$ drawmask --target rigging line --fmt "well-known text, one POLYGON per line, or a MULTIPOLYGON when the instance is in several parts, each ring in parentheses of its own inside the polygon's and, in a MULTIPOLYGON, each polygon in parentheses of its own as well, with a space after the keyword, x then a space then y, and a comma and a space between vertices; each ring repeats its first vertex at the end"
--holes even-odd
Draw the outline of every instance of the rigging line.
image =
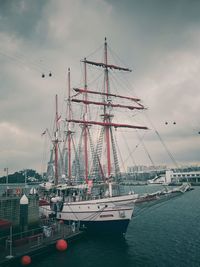
MULTIPOLYGON (((88 135, 89 139, 90 149, 93 161, 94 161, 95 155, 95 150, 91 135, 89 129, 87 128, 88 135)), ((92 176, 93 164, 94 163, 92 163, 89 168, 89 177, 91 177, 92 176)))
POLYGON ((167 152, 171 159, 174 164, 175 164, 176 168, 180 169, 180 168, 177 163, 175 159, 167 147, 160 135, 156 129, 155 131, 160 140, 167 152))
POLYGON ((98 53, 96 52, 102 50, 102 49, 104 46, 104 44, 102 44, 98 47, 92 52, 85 57, 87 58, 91 57, 96 53, 98 53))
POLYGON ((123 61, 113 49, 107 44, 108 50, 109 51, 109 55, 111 55, 115 62, 118 63, 117 60, 119 61, 121 65, 122 62, 122 66, 123 65, 127 68, 128 68, 126 64, 125 65, 125 61, 124 63, 123 61), (115 58, 117 59, 116 61, 115 58))
MULTIPOLYGON (((112 134, 114 133, 113 132, 111 127, 111 135, 114 140, 115 138, 115 142, 114 142, 117 148, 117 149, 116 153, 118 150, 118 152, 120 159, 124 172, 126 172, 125 166, 123 160, 122 159, 122 155, 120 150, 119 147, 117 140, 117 136, 112 134)), ((118 170, 120 175, 121 177, 121 174, 120 169, 118 170)), ((118 159, 117 157, 117 164, 119 165, 118 159)), ((118 169, 119 167, 118 165, 118 169)))
POLYGON ((78 151, 78 147, 76 150, 75 141, 74 143, 74 138, 72 138, 72 143, 74 151, 75 157, 75 177, 77 178, 78 175, 80 178, 80 164, 78 152, 77 149, 78 151))
POLYGON ((62 154, 61 149, 59 145, 58 146, 59 154, 60 156, 59 163, 61 166, 60 167, 63 172, 63 167, 64 163, 63 152, 62 154))
MULTIPOLYGON (((129 153, 128 157, 121 163, 125 164, 128 160, 130 157, 133 161, 135 166, 136 164, 136 163, 132 156, 132 155, 139 146, 141 142, 141 141, 137 144, 136 145, 132 152, 130 150, 130 146, 128 146, 127 142, 127 138, 125 138, 124 133, 124 131, 123 131, 119 131, 122 133, 123 139, 124 139, 129 152, 129 153)), ((143 140, 146 133, 146 131, 144 131, 143 135, 144 136, 140 139, 143 140)), ((127 131, 125 131, 125 132, 129 132, 127 131)), ((117 121, 118 123, 118 120, 117 121)))
MULTIPOLYGON (((153 205, 149 205, 145 207, 147 208, 144 210, 142 210, 144 212, 141 212, 141 213, 145 212, 146 210, 148 211, 151 212, 163 206, 169 204, 167 203, 170 199, 171 200, 177 199, 176 198, 181 196, 182 195, 178 195, 171 197, 167 197, 161 198, 157 200, 155 200, 155 203, 150 203, 153 205), (150 208, 152 209, 148 209, 148 210, 146 209, 149 208, 150 208)), ((138 212, 139 214, 136 214, 134 217, 137 217, 139 215, 141 214, 140 213, 138 210, 138 212)))
POLYGON ((84 85, 83 76, 84 78, 84 74, 83 67, 84 69, 82 62, 80 61, 79 63, 80 67, 81 68, 79 68, 81 73, 79 79, 79 84, 78 82, 76 87, 78 87, 82 85, 83 83, 84 85))
POLYGON ((64 151, 66 148, 67 139, 72 137, 70 137, 70 134, 68 137, 68 131, 66 130, 64 130, 63 139, 63 143, 62 152, 64 155, 64 151))
MULTIPOLYGON (((105 206, 100 210, 98 210, 98 211, 93 214, 95 215, 92 214, 87 216, 83 218, 83 220, 91 218, 90 219, 90 221, 94 219, 94 218, 98 216, 99 212, 101 214, 104 210, 106 207, 105 206)), ((75 213, 70 206, 72 205, 67 204, 67 205, 70 209, 78 221, 80 221, 75 213)))
POLYGON ((113 74, 115 73, 111 73, 110 75, 110 79, 113 84, 114 86, 115 84, 116 92, 120 93, 119 89, 118 91, 118 87, 119 87, 127 91, 129 95, 133 95, 133 92, 134 92, 134 94, 137 98, 138 98, 135 92, 133 91, 136 91, 134 90, 136 89, 132 90, 129 89, 134 87, 130 85, 131 84, 127 82, 127 79, 123 79, 123 80, 119 78, 120 77, 113 74), (125 86, 125 81, 128 84, 126 85, 125 86))
MULTIPOLYGON (((115 170, 115 174, 118 180, 119 179, 121 178, 121 174, 119 166, 119 162, 118 160, 117 151, 115 145, 115 144, 117 145, 116 139, 114 140, 113 132, 112 130, 112 126, 110 129, 110 135, 112 146, 113 155, 114 163, 115 170)), ((120 155, 120 152, 119 153, 120 155)))
MULTIPOLYGON (((124 143, 125 141, 126 148, 127 148, 129 153, 127 158, 125 158, 127 159, 122 162, 124 166, 125 164, 125 163, 129 158, 132 154, 131 149, 130 151, 130 147, 127 142, 127 138, 125 138, 124 133, 122 130, 121 133, 123 137, 124 143)), ((133 157, 131 157, 131 158, 133 165, 137 166, 136 165, 136 163, 133 157)))
POLYGON ((80 221, 76 214, 75 213, 70 206, 72 205, 68 204, 67 204, 69 208, 70 209, 77 220, 78 221, 80 221))
MULTIPOLYGON (((30 61, 25 58, 20 58, 19 56, 13 55, 8 55, 5 53, 0 52, 0 55, 4 56, 8 58, 18 64, 19 67, 24 69, 25 67, 26 71, 28 68, 29 72, 31 70, 35 70, 37 72, 41 73, 46 72, 48 72, 53 69, 49 67, 48 68, 46 67, 41 67, 40 65, 30 61)), ((53 79, 58 81, 58 80, 55 76, 54 74, 53 77, 50 78, 54 78, 53 79)), ((58 76, 58 75, 59 74, 55 75, 58 76)), ((62 77, 60 76, 59 76, 60 78, 62 77)))
POLYGON ((30 61, 30 57, 29 57, 24 54, 20 53, 17 51, 11 51, 12 55, 8 55, 7 52, 9 53, 9 51, 4 52, 6 51, 4 50, 3 52, 5 53, 0 52, 0 54, 2 54, 8 57, 12 57, 16 59, 14 60, 22 61, 26 66, 31 65, 35 68, 36 68, 41 71, 41 70, 45 69, 44 68, 49 70, 49 66, 45 65, 44 64, 42 61, 43 60, 38 61, 31 59, 30 61), (43 64, 43 67, 41 69, 41 65, 43 64))
POLYGON ((94 83, 101 78, 104 74, 101 72, 100 73, 97 77, 97 74, 96 77, 93 73, 93 79, 91 79, 90 82, 89 80, 87 84, 89 88, 90 86, 90 84, 94 83))
MULTIPOLYGON (((51 69, 49 65, 44 64, 43 60, 38 61, 34 60, 33 62, 33 59, 31 60, 23 54, 21 54, 18 52, 16 52, 16 54, 9 55, 4 52, 4 53, 0 51, 0 54, 5 56, 19 63, 19 62, 23 65, 29 68, 29 69, 33 69, 39 72, 43 72, 45 69, 45 72, 49 72, 52 68, 51 69)), ((54 76, 53 78, 55 78, 54 76)))
MULTIPOLYGON (((133 150, 128 156, 125 160, 124 162, 125 162, 129 159, 139 146, 141 143, 142 142, 138 142, 134 148, 133 150)), ((144 138, 144 137, 146 133, 144 133, 142 138, 144 138)), ((122 131, 122 133, 123 133, 123 132, 122 131)))
POLYGON ((176 168, 180 169, 180 168, 177 163, 175 159, 167 147, 160 135, 156 129, 154 125, 146 113, 147 120, 148 119, 152 126, 155 132, 159 138, 159 139, 161 142, 163 146, 167 152, 171 159, 174 164, 175 164, 176 168))
POLYGON ((52 145, 52 136, 51 136, 48 128, 46 128, 45 131, 45 133, 47 133, 50 141, 52 145))
POLYGON ((66 116, 67 110, 66 112, 67 108, 66 106, 67 106, 65 102, 66 96, 66 94, 67 84, 64 89, 63 88, 64 92, 63 96, 64 95, 63 97, 61 109, 61 113, 60 111, 61 117, 64 113, 65 118, 66 116))
MULTIPOLYGON (((103 77, 103 73, 102 72, 97 76, 92 79, 94 80, 92 80, 87 83, 87 85, 89 88, 91 84, 97 82, 99 80, 100 80, 101 77, 103 77)), ((71 96, 71 98, 75 97, 79 94, 75 93, 77 94, 71 96)), ((77 87, 79 87, 78 85, 77 87)))
MULTIPOLYGON (((14 55, 9 55, 4 52, 4 53, 0 51, 0 55, 1 55, 8 58, 9 59, 15 62, 21 67, 23 66, 23 68, 28 67, 30 69, 31 69, 29 65, 28 66, 27 62, 22 59, 21 59, 18 57, 14 55)), ((32 70, 33 69, 39 72, 43 72, 41 71, 43 70, 35 66, 32 66, 32 70)))
POLYGON ((157 205, 156 204, 152 204, 151 202, 151 205, 147 205, 141 208, 139 207, 141 209, 137 211, 137 209, 134 215, 134 219, 135 218, 148 211, 150 207, 151 208, 153 206, 157 205))
MULTIPOLYGON (((114 72, 112 74, 113 78, 118 85, 119 83, 121 87, 127 90, 128 94, 133 95, 134 92, 135 97, 140 98, 137 95, 135 87, 133 84, 133 80, 130 84, 130 82, 127 77, 121 76, 124 75, 128 75, 125 73, 120 73, 122 74, 117 76, 114 72)), ((141 102, 142 104, 142 99, 141 102)))
POLYGON ((105 177, 102 166, 100 159, 101 160, 103 144, 103 140, 105 128, 103 127, 98 130, 97 139, 95 150, 95 152, 92 165, 93 171, 97 177, 101 172, 101 176, 105 181, 105 177))
POLYGON ((123 86, 124 87, 126 88, 129 84, 128 85, 127 77, 128 73, 124 72, 117 73, 115 72, 109 72, 111 76, 112 75, 114 78, 115 76, 115 80, 119 81, 123 86), (125 80, 125 76, 126 74, 126 78, 125 80))
MULTIPOLYGON (((126 148, 128 149, 129 155, 130 157, 131 153, 130 149, 127 143, 127 139, 125 137, 124 139, 124 134, 122 131, 122 135, 125 142, 126 148)), ((121 159, 125 174, 126 178, 127 176, 128 178, 127 171, 125 168, 125 163, 126 161, 121 159)), ((131 157, 131 159, 133 163, 134 166, 136 166, 136 163, 133 157, 131 157)), ((134 171, 133 177, 136 179, 136 175, 134 171)), ((129 185, 129 191, 132 191, 132 189, 129 185)), ((119 151, 119 148, 118 149, 119 151)))
POLYGON ((83 142, 84 132, 84 127, 82 127, 79 141, 78 146, 77 150, 78 148, 78 162, 80 165, 81 159, 82 161, 83 151, 82 146, 83 142))
POLYGON ((143 141, 145 139, 141 140, 141 138, 137 130, 136 132, 138 137, 141 142, 142 145, 150 160, 152 165, 153 165, 153 166, 156 171, 155 165, 153 161, 151 156, 150 155, 143 141))
MULTIPOLYGON (((56 123, 55 115, 54 114, 51 118, 51 122, 50 123, 51 127, 49 128, 51 128, 53 133, 54 133, 54 131, 56 123)), ((51 133, 49 131, 47 127, 47 132, 50 138, 52 144, 53 139, 52 141, 53 137, 49 134, 51 133)))
MULTIPOLYGON (((95 219, 98 215, 101 215, 103 211, 104 211, 106 207, 104 206, 102 209, 98 210, 95 214, 91 216, 91 215, 87 217, 87 218, 91 217, 90 221, 95 219)), ((85 219, 85 218, 84 217, 84 219, 85 219)))
MULTIPOLYGON (((124 170, 124 173, 126 173, 126 170, 124 162, 122 158, 122 155, 120 151, 118 143, 115 141, 116 143, 117 148, 121 162, 123 170, 124 170)), ((115 138, 116 140, 116 137, 115 138)))
POLYGON ((109 77, 112 84, 116 86, 112 86, 115 87, 116 87, 116 92, 119 93, 120 93, 118 89, 118 87, 127 89, 127 88, 124 84, 124 82, 119 79, 119 76, 117 76, 112 72, 111 72, 109 77))
MULTIPOLYGON (((91 151, 92 157, 94 160, 95 152, 94 146, 93 142, 92 137, 90 133, 88 126, 86 129, 89 139, 90 149, 91 151)), ((91 167, 90 165, 89 175, 90 177, 91 173, 92 165, 91 167)))
POLYGON ((89 215, 86 217, 84 217, 84 220, 87 219, 91 218, 90 219, 90 221, 95 219, 95 217, 96 217, 104 211, 106 207, 104 206, 103 208, 94 213, 94 216, 93 214, 89 215))

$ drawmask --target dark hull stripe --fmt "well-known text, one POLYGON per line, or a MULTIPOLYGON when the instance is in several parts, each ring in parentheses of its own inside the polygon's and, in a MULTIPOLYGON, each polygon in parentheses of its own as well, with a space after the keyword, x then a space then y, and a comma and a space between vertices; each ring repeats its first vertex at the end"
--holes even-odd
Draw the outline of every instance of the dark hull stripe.
MULTIPOLYGON (((128 225, 130 221, 128 220, 112 220, 110 221, 80 221, 80 225, 81 229, 89 233, 95 234, 96 235, 100 235, 103 233, 110 235, 114 234, 115 235, 121 235, 126 233, 128 225)), ((73 221, 65 221, 65 223, 70 223, 73 221)))

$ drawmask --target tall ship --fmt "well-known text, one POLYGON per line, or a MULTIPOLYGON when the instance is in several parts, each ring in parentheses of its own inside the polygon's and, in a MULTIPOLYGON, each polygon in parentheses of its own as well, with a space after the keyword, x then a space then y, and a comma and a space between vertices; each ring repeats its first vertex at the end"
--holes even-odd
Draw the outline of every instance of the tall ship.
POLYGON ((67 152, 66 159, 66 165, 61 168, 66 173, 59 174, 59 155, 58 123, 58 109, 56 100, 56 128, 53 141, 55 158, 53 162, 55 163, 55 171, 54 175, 55 179, 51 186, 54 190, 54 195, 50 194, 50 202, 41 205, 40 210, 43 216, 49 216, 53 214, 59 220, 64 222, 79 223, 81 227, 87 231, 96 233, 119 234, 125 234, 129 223, 133 216, 135 203, 138 195, 133 192, 128 192, 121 184, 123 176, 120 170, 120 166, 118 156, 119 147, 114 134, 118 128, 143 131, 149 129, 145 126, 135 125, 128 124, 121 116, 125 113, 145 110, 140 99, 136 97, 124 96, 113 92, 111 88, 110 75, 117 72, 132 72, 129 68, 111 64, 108 59, 108 46, 106 37, 103 48, 103 60, 99 62, 90 60, 86 58, 82 59, 84 78, 83 86, 73 88, 74 95, 71 94, 70 75, 70 69, 68 72, 68 85, 67 114, 64 144, 67 146, 61 150, 67 152), (101 77, 103 81, 103 85, 95 89, 88 84, 88 72, 94 68, 102 72, 101 77), (73 155, 72 151, 74 144, 74 138, 76 134, 75 125, 79 125, 80 135, 80 139, 73 155), (72 113, 72 104, 77 105, 76 110, 81 110, 81 116, 72 113), (116 109, 121 110, 120 117, 116 119, 114 111, 116 109), (62 183, 59 176, 67 179, 62 183), (119 123, 121 117, 124 122, 119 123), (100 114, 95 111, 97 107, 100 114))

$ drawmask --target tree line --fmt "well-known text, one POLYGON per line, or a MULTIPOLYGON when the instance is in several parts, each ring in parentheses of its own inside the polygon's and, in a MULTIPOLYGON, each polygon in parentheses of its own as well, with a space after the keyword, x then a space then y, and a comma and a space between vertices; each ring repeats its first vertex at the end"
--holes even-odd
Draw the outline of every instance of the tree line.
MULTIPOLYGON (((19 171, 8 175, 8 183, 20 183, 31 182, 31 179, 32 178, 36 178, 32 180, 38 181, 42 181, 42 176, 34 170, 32 169, 27 169, 25 170, 19 171)), ((7 182, 7 175, 0 177, 0 184, 3 184, 7 182)))

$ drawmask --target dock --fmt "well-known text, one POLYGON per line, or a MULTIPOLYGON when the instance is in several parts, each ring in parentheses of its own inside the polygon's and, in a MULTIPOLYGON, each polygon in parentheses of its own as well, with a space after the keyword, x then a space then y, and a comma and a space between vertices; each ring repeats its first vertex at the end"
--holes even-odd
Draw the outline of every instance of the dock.
POLYGON ((37 229, 21 233, 16 234, 12 235, 12 241, 9 236, 1 238, 0 259, 0 266, 5 267, 10 267, 14 265, 20 266, 22 257, 26 255, 30 256, 32 261, 37 257, 43 254, 55 251, 57 251, 56 246, 56 242, 61 239, 66 240, 68 244, 69 244, 78 239, 83 234, 79 229, 78 225, 73 224, 69 225, 64 224, 58 221, 52 223, 48 225, 48 224, 39 229, 37 229))

